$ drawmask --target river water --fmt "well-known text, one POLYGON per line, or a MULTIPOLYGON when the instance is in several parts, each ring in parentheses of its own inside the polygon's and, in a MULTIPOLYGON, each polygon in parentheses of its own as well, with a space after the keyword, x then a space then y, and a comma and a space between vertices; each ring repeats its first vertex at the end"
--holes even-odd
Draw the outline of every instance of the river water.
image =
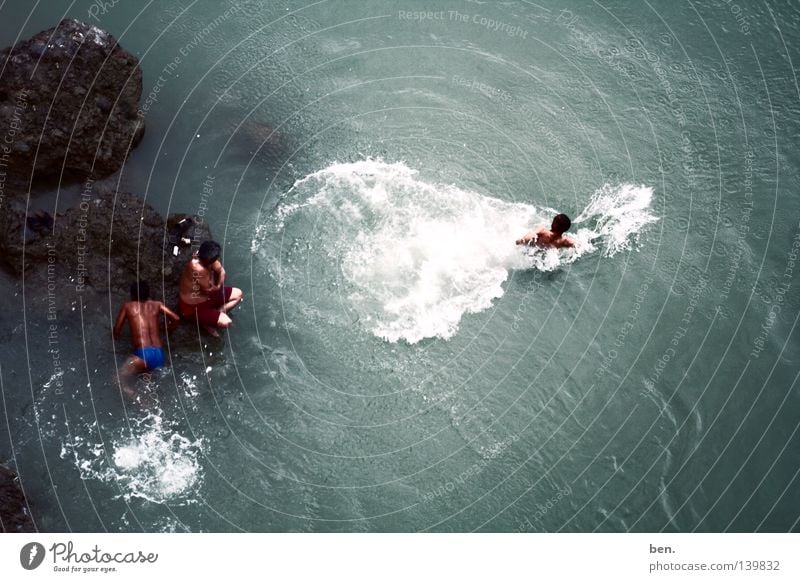
MULTIPOLYGON (((17 465, 39 529, 50 531, 798 531, 800 508, 798 299, 800 92, 794 66, 800 59, 800 11, 788 1, 641 3, 302 1, 47 2, 3 4, 0 40, 6 47, 70 16, 105 28, 142 61, 146 136, 118 177, 121 187, 141 195, 159 211, 201 213, 222 245, 229 280, 247 295, 221 342, 187 329, 169 343, 170 365, 148 381, 160 400, 144 411, 122 403, 110 380, 128 350, 126 340, 113 345, 109 332, 120 298, 99 305, 92 319, 77 309, 60 312, 53 331, 44 300, 7 277, 1 378, 7 430, 0 431, 0 460, 17 465), (559 252, 521 250, 513 241, 556 211, 571 215, 578 249, 559 252), (61 374, 51 349, 55 332, 61 374)), ((81 187, 66 185, 34 196, 31 203, 56 212, 75 202, 81 187)))

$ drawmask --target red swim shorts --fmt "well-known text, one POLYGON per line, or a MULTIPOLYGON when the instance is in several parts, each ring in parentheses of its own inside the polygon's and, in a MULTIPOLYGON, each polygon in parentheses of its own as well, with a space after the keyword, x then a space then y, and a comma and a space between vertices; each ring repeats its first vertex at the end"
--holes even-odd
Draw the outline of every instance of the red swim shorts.
POLYGON ((202 326, 209 327, 217 327, 220 312, 220 308, 230 299, 232 293, 233 287, 226 285, 222 291, 209 298, 204 302, 192 305, 186 303, 181 299, 179 299, 179 312, 182 317, 190 320, 197 319, 202 326))

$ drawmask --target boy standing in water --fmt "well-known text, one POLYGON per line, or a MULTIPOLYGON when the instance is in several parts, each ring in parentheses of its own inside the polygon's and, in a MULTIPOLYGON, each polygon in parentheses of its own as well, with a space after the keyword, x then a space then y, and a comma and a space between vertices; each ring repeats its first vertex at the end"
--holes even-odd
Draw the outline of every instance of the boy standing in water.
POLYGON ((516 245, 534 245, 545 248, 566 248, 575 246, 575 241, 571 238, 563 235, 571 226, 571 221, 568 216, 562 213, 555 216, 549 230, 545 225, 541 225, 532 230, 516 241, 516 245))
POLYGON ((131 330, 132 342, 136 348, 134 352, 119 369, 120 388, 130 398, 135 399, 137 395, 133 388, 132 383, 134 376, 144 372, 162 367, 164 363, 164 356, 159 328, 159 315, 163 314, 175 322, 179 321, 179 316, 165 306, 162 302, 149 299, 149 286, 144 280, 131 284, 130 290, 131 300, 122 306, 117 317, 113 332, 114 338, 118 340, 123 326, 127 320, 131 330))
POLYGON ((196 319, 213 337, 220 337, 215 328, 227 328, 233 323, 227 313, 243 299, 243 293, 239 288, 224 286, 226 273, 220 261, 221 246, 216 241, 205 241, 187 264, 181 276, 179 294, 179 312, 185 319, 196 319))

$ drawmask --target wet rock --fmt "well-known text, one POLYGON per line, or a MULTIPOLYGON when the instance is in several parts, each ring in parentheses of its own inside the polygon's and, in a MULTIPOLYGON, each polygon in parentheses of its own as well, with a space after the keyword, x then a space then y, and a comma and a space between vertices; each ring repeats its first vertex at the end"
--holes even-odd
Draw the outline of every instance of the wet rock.
POLYGON ((100 185, 85 190, 80 205, 55 216, 41 214, 26 214, 24 202, 11 199, 4 212, 0 214, 0 254, 5 267, 16 275, 25 274, 26 289, 44 289, 55 280, 60 289, 72 287, 79 292, 87 286, 97 291, 127 295, 129 284, 138 278, 147 280, 153 290, 163 289, 164 300, 172 305, 177 301, 177 284, 181 273, 192 252, 203 241, 211 238, 210 228, 201 218, 183 214, 172 214, 166 220, 139 197, 126 192, 117 192, 100 185))
POLYGON ((95 102, 100 111, 104 113, 108 113, 112 108, 112 104, 110 100, 106 97, 102 95, 95 96, 95 102))
POLYGON ((0 52, 0 134, 4 141, 12 140, 7 150, 0 147, 0 162, 11 177, 27 182, 33 173, 35 178, 62 174, 79 179, 88 176, 103 177, 120 169, 129 153, 142 139, 145 121, 137 114, 142 90, 142 73, 137 58, 121 48, 114 37, 96 27, 66 18, 55 27, 0 52))
POLYGON ((30 515, 27 502, 23 493, 17 482, 16 475, 13 471, 4 466, 0 465, 0 531, 5 533, 22 532, 35 532, 36 529, 30 515))
POLYGON ((213 102, 208 104, 209 110, 208 117, 204 123, 224 138, 225 147, 233 150, 236 155, 259 162, 267 162, 278 160, 282 162, 291 155, 292 148, 286 136, 268 121, 260 119, 258 115, 253 115, 245 108, 232 103, 218 104, 213 102))

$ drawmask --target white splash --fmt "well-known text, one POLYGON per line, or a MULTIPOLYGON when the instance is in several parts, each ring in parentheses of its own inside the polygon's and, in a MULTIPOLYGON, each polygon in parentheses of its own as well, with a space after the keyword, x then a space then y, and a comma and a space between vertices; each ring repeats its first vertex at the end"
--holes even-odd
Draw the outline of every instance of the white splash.
POLYGON ((600 241, 603 256, 611 256, 628 249, 639 240, 640 233, 645 226, 658 220, 649 210, 654 190, 650 187, 625 184, 616 187, 607 184, 594 193, 589 203, 576 219, 574 223, 587 225, 577 231, 576 236, 590 243, 600 241))
POLYGON ((337 163, 297 181, 272 216, 258 231, 251 248, 263 260, 279 285, 296 289, 315 274, 320 276, 334 264, 339 266, 344 285, 335 291, 345 295, 360 319, 375 335, 391 342, 402 340, 412 344, 429 337, 451 338, 464 315, 488 309, 504 292, 502 285, 513 269, 553 270, 599 248, 608 257, 628 247, 642 227, 656 219, 646 211, 653 193, 650 188, 627 185, 617 188, 607 186, 595 193, 586 209, 576 218, 578 248, 564 251, 516 247, 515 240, 537 224, 549 222, 556 211, 521 203, 511 203, 452 186, 427 183, 402 162, 392 163, 369 159, 351 163, 337 163))
POLYGON ((90 438, 77 435, 62 447, 61 456, 65 458, 71 453, 83 479, 94 479, 119 486, 123 499, 140 498, 157 503, 184 504, 191 503, 202 480, 200 457, 202 450, 202 440, 193 441, 164 426, 161 416, 152 413, 143 418, 135 420, 129 436, 112 439, 107 448, 90 438))

